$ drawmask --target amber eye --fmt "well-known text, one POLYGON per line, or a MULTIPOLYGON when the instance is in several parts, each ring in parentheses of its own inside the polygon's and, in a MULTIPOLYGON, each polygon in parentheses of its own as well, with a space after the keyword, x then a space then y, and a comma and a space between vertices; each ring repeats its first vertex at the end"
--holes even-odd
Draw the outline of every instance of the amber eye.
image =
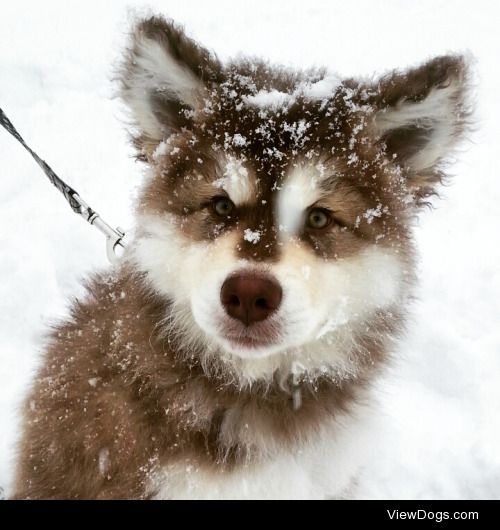
POLYGON ((225 197, 217 197, 212 200, 213 208, 216 214, 222 217, 226 217, 230 215, 234 208, 234 204, 229 198, 225 197))
POLYGON ((314 208, 309 212, 307 220, 307 226, 314 229, 321 229, 326 227, 330 224, 332 219, 330 214, 327 210, 320 208, 314 208))

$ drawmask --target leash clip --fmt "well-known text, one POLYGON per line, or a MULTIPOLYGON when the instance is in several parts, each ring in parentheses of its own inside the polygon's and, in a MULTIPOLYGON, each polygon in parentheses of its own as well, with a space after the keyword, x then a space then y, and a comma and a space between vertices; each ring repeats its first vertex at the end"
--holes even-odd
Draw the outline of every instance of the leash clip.
POLYGON ((124 240, 125 232, 119 226, 115 229, 103 220, 99 214, 87 205, 83 199, 78 194, 74 194, 72 197, 77 201, 80 207, 79 215, 80 215, 90 224, 95 227, 106 236, 106 252, 108 259, 112 264, 116 264, 119 260, 125 248, 124 240))
POLYGON ((110 235, 106 236, 106 252, 108 259, 112 264, 116 264, 120 259, 123 253, 125 246, 123 242, 123 238, 125 237, 125 233, 119 226, 115 229, 111 229, 113 233, 110 235))

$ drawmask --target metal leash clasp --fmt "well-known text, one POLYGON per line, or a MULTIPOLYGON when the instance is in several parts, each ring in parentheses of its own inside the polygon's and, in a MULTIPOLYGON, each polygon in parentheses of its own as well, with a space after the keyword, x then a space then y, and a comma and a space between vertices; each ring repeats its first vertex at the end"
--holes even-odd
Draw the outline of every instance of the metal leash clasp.
POLYGON ((125 248, 124 239, 125 233, 119 226, 115 229, 103 220, 100 215, 91 208, 82 200, 78 194, 74 194, 73 198, 77 201, 80 206, 80 210, 79 214, 91 225, 96 227, 99 231, 105 235, 106 239, 106 252, 108 259, 112 264, 116 264, 119 260, 125 248))
POLYGON ((116 264, 120 259, 125 247, 123 240, 125 236, 125 232, 119 227, 114 229, 105 223, 101 218, 97 218, 96 220, 98 224, 96 222, 92 223, 99 228, 98 229, 106 235, 106 252, 108 259, 112 264, 116 264))

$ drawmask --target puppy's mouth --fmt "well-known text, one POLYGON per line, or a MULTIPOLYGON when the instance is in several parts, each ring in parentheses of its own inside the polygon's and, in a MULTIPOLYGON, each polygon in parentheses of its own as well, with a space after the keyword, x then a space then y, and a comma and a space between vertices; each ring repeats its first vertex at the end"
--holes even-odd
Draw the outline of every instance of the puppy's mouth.
POLYGON ((230 345, 231 349, 240 350, 260 350, 277 346, 280 342, 280 326, 274 322, 264 322, 252 325, 247 327, 242 325, 234 319, 224 319, 218 329, 219 335, 223 341, 230 345))
POLYGON ((275 344, 272 340, 261 339, 245 336, 227 336, 223 338, 225 338, 232 346, 237 348, 254 349, 259 349, 271 346, 275 344))

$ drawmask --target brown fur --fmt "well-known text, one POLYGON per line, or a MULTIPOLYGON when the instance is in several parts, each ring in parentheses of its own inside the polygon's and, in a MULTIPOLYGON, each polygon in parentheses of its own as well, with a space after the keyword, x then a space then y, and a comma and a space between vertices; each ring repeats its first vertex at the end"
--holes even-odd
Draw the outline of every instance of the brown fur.
MULTIPOLYGON (((374 372, 383 354, 375 339, 362 345, 371 355, 365 357, 365 370, 358 378, 335 384, 319 380, 304 386, 301 409, 294 411, 291 394, 278 383, 267 389, 239 390, 225 380, 207 376, 194 355, 190 363, 176 357, 175 346, 162 337, 158 325, 166 311, 165 303, 150 293, 145 295, 143 281, 131 271, 123 269, 116 277, 97 276, 89 285, 87 299, 74 305, 72 319, 54 330, 48 350, 25 410, 28 420, 21 447, 16 492, 16 498, 144 498, 149 474, 161 465, 177 459, 191 457, 204 466, 224 465, 229 466, 248 461, 252 456, 253 447, 225 446, 219 435, 223 417, 230 413, 235 431, 251 416, 256 424, 270 429, 277 440, 285 446, 293 440, 314 436, 324 416, 331 417, 349 408, 349 404, 374 372), (99 460, 103 450, 107 451, 109 464, 104 470, 99 460)), ((386 320, 387 324, 393 332, 394 324, 386 320)))

